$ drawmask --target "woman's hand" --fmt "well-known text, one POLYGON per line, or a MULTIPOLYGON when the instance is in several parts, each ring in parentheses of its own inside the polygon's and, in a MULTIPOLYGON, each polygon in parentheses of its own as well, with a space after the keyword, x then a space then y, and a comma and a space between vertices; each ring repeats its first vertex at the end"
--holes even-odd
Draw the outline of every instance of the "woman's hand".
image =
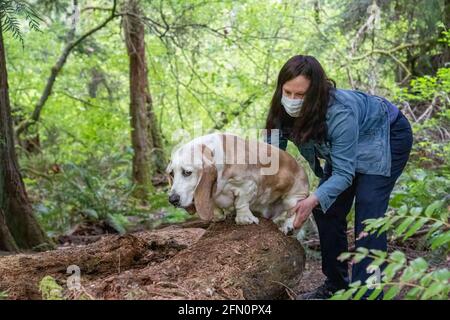
POLYGON ((295 207, 296 216, 294 222, 294 228, 297 229, 301 227, 306 221, 312 212, 313 208, 318 204, 319 204, 319 200, 315 194, 311 194, 308 198, 299 201, 295 207))

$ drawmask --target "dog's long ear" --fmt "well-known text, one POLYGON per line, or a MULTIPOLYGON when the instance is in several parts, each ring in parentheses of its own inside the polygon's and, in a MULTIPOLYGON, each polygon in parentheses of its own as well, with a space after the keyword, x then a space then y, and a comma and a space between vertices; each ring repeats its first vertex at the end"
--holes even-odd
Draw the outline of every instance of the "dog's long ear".
POLYGON ((202 168, 200 174, 201 176, 194 193, 194 201, 196 209, 201 219, 206 220, 211 220, 213 217, 213 212, 214 208, 212 196, 213 194, 213 190, 217 180, 217 169, 214 163, 213 158, 213 152, 206 145, 202 144, 201 146, 202 158, 202 168))

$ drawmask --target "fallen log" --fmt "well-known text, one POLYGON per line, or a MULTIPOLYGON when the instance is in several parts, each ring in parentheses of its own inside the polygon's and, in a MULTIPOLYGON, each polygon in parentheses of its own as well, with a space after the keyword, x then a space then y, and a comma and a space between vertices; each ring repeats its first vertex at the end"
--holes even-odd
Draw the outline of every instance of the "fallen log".
POLYGON ((287 290, 295 286, 299 280, 305 265, 305 253, 300 243, 293 238, 283 235, 272 222, 262 219, 259 225, 237 226, 231 221, 210 224, 207 228, 184 228, 175 226, 148 232, 142 232, 121 236, 105 236, 100 240, 89 245, 66 248, 41 253, 0 257, 0 291, 7 291, 9 299, 40 299, 39 284, 43 277, 49 275, 53 277, 64 290, 64 297, 74 299, 80 298, 107 299, 280 299, 288 297, 287 290), (80 268, 81 289, 68 289, 66 282, 69 276, 67 269, 71 264, 80 268))

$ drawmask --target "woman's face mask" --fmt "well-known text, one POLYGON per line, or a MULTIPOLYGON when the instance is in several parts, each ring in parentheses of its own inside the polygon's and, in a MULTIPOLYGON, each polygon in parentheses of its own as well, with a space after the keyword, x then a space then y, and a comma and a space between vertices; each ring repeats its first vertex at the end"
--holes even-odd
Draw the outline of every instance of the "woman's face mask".
POLYGON ((284 95, 282 95, 281 103, 288 114, 293 117, 298 117, 303 103, 304 99, 291 99, 284 95))

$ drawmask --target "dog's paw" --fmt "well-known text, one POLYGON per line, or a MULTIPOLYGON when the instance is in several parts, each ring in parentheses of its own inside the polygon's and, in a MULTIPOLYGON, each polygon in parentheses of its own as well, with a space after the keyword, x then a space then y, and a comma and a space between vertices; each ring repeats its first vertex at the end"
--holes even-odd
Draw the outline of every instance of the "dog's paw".
POLYGON ((293 225, 295 218, 295 216, 294 216, 285 220, 281 227, 280 226, 279 230, 286 235, 292 234, 294 230, 294 225, 293 225))
POLYGON ((220 222, 225 220, 226 219, 226 215, 223 209, 217 208, 215 208, 214 211, 213 218, 213 222, 220 222))
POLYGON ((253 224, 253 223, 257 224, 259 223, 259 219, 250 212, 242 214, 237 214, 235 220, 236 224, 240 225, 244 225, 253 224))

